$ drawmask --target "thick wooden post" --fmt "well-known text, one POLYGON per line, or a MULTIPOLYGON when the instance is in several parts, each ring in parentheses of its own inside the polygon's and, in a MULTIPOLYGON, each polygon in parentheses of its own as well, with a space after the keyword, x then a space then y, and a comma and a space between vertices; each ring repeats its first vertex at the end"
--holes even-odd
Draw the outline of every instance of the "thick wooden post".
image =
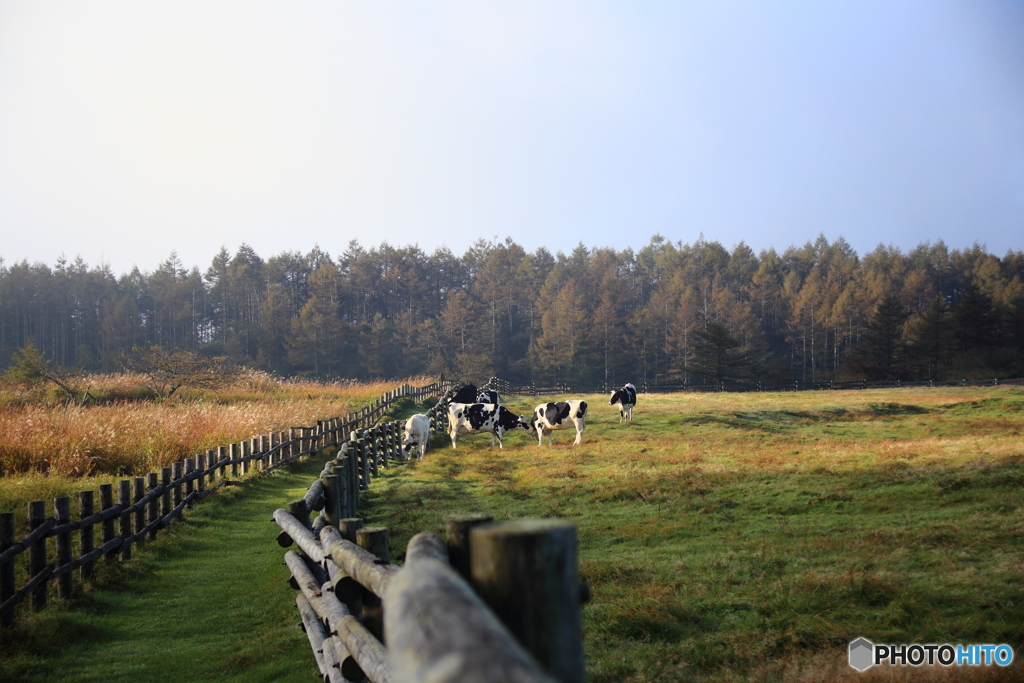
POLYGON ((228 448, 229 450, 229 456, 231 461, 230 468, 231 476, 237 478, 239 471, 239 464, 238 460, 240 456, 239 451, 239 444, 235 443, 231 443, 228 448))
MULTIPOLYGON (((0 605, 15 594, 14 579, 14 564, 13 560, 0 565, 0 605)), ((14 513, 0 513, 0 554, 14 545, 14 513)), ((14 611, 12 610, 4 615, 0 621, 0 626, 8 627, 12 625, 14 620, 14 611)))
POLYGON ((212 469, 217 462, 217 449, 211 449, 207 451, 207 468, 212 470, 208 476, 208 481, 211 485, 215 482, 216 474, 216 470, 212 469))
MULTIPOLYGON (((102 484, 99 486, 100 498, 100 506, 102 512, 114 506, 113 497, 113 489, 112 484, 102 484)), ((102 522, 101 545, 105 545, 115 538, 115 521, 112 517, 102 522)), ((108 552, 105 556, 108 562, 112 562, 115 558, 113 552, 108 552)))
MULTIPOLYGON (((390 550, 388 534, 388 528, 379 526, 374 526, 370 527, 356 528, 356 544, 372 553, 376 557, 390 565, 390 550)), ((360 519, 360 527, 362 522, 360 519)))
POLYGON ((446 526, 446 544, 450 563, 452 568, 468 581, 470 580, 470 532, 472 528, 493 521, 493 517, 488 514, 475 513, 471 514, 452 515, 445 518, 446 526))
MULTIPOLYGON (((120 480, 118 490, 118 499, 123 510, 131 506, 131 481, 127 480, 120 480)), ((122 511, 118 518, 119 520, 119 535, 127 541, 132 535, 132 515, 122 511)), ((125 541, 121 547, 120 555, 122 560, 127 560, 131 558, 131 545, 125 541)))
MULTIPOLYGON (((72 559, 72 549, 71 532, 64 532, 56 536, 56 564, 58 568, 70 563, 72 559)), ((54 506, 56 525, 63 525, 71 522, 70 501, 69 497, 59 497, 54 499, 54 506)), ((57 587, 59 598, 70 599, 73 593, 73 572, 67 572, 59 577, 57 587)))
POLYGON ((166 517, 172 509, 170 484, 172 480, 172 471, 170 467, 163 467, 160 472, 161 476, 161 484, 166 487, 160 498, 160 517, 166 517))
MULTIPOLYGON (((195 459, 189 458, 184 461, 184 472, 185 476, 192 475, 195 471, 195 459)), ((189 479, 185 485, 185 494, 186 498, 194 492, 195 488, 195 479, 189 479)), ((194 499, 187 504, 188 509, 194 507, 194 499)))
POLYGON ((581 600, 582 592, 578 577, 577 538, 576 526, 570 522, 548 519, 524 519, 505 523, 477 526, 470 533, 471 568, 472 582, 477 591, 500 619, 547 671, 563 683, 581 683, 585 680, 582 637, 581 600))
MULTIPOLYGON (((196 457, 196 467, 199 472, 204 472, 207 467, 205 454, 198 454, 196 457)), ((205 490, 205 476, 201 474, 196 480, 196 489, 200 497, 205 490)))
POLYGON ((241 471, 243 475, 248 475, 250 468, 250 460, 247 458, 250 454, 250 441, 247 440, 240 443, 241 451, 241 456, 244 460, 241 464, 241 471))
MULTIPOLYGON (((145 479, 142 477, 137 477, 133 479, 133 504, 137 504, 145 495, 145 479)), ((141 506, 135 513, 134 518, 134 533, 138 534, 146 527, 145 514, 145 506, 141 506)), ((145 540, 142 537, 137 542, 141 548, 145 540)))
MULTIPOLYGON (((47 555, 46 538, 44 537, 35 542, 30 548, 29 567, 30 577, 35 577, 46 569, 47 562, 47 555)), ((45 501, 31 501, 28 505, 30 530, 34 530, 45 522, 45 501)), ((31 594, 31 607, 33 611, 39 611, 45 608, 47 601, 47 581, 41 581, 31 594)))
MULTIPOLYGON (((80 556, 88 555, 94 548, 94 525, 90 524, 81 528, 79 534, 79 548, 80 556)), ((84 519, 94 514, 94 492, 90 490, 83 490, 78 493, 79 505, 79 519, 84 519)), ((80 579, 89 580, 93 574, 94 564, 93 560, 83 564, 80 568, 80 579)))
MULTIPOLYGON (((154 523, 159 517, 159 498, 152 498, 147 506, 147 526, 154 523)), ((149 473, 147 476, 148 487, 150 491, 156 489, 159 484, 157 473, 149 473)), ((155 539, 158 531, 155 527, 148 532, 149 540, 155 539)))
POLYGON ((219 469, 220 478, 222 479, 226 478, 228 464, 226 460, 228 457, 227 449, 224 445, 217 448, 217 458, 218 463, 223 463, 219 469))
MULTIPOLYGON (((173 486, 172 493, 172 509, 176 508, 182 502, 182 487, 181 483, 177 483, 173 486)), ((177 482, 183 477, 183 467, 181 462, 176 462, 172 464, 172 480, 177 482)))

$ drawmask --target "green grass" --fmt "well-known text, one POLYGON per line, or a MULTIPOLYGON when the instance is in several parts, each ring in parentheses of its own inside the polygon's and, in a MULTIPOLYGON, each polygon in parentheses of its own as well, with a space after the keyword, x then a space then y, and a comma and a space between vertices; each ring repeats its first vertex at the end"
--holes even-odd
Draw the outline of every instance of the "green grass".
MULTIPOLYGON (((416 531, 443 531, 445 515, 484 511, 499 519, 533 516, 565 516, 579 526, 581 575, 593 591, 583 613, 589 681, 621 681, 1022 680, 1021 669, 874 669, 860 675, 846 665, 846 645, 857 636, 888 643, 1009 643, 1021 657, 1024 632, 1024 391, 1003 388, 642 396, 632 424, 621 424, 603 396, 587 396, 591 409, 582 446, 571 447, 572 431, 554 432, 555 445, 541 447, 524 431, 507 435, 504 449, 491 448, 488 435, 464 435, 454 451, 445 435, 436 435, 424 461, 397 464, 377 477, 361 511, 368 524, 389 526, 396 557, 416 531)), ((125 567, 116 564, 109 579, 116 587, 93 591, 75 607, 28 615, 14 638, 1 640, 0 679, 16 681, 161 680, 311 680, 316 668, 298 623, 270 512, 303 492, 321 465, 314 464, 217 495, 125 567)), ((509 407, 526 413, 539 399, 514 401, 509 407)), ((396 409, 396 418, 419 409, 406 405, 396 409)))
MULTIPOLYGON (((846 645, 860 635, 877 642, 1011 643, 1019 653, 1024 645, 1024 456, 1022 392, 1004 388, 985 392, 844 392, 807 394, 642 396, 633 424, 619 424, 616 412, 593 395, 583 446, 571 447, 572 431, 555 432, 556 446, 540 448, 522 431, 507 437, 505 450, 492 449, 487 435, 461 437, 454 452, 446 436, 436 436, 424 461, 390 470, 375 482, 363 516, 394 530, 393 547, 400 551, 413 531, 442 528, 446 514, 485 511, 499 519, 526 516, 561 516, 579 524, 581 571, 593 592, 584 614, 589 681, 714 680, 823 680, 855 676, 872 681, 846 666, 846 645)), ((1021 669, 987 671, 988 680, 1019 680, 1021 669)), ((512 409, 526 413, 538 400, 510 403, 512 409)), ((973 677, 978 671, 933 672, 973 677)))
POLYGON ((274 541, 279 530, 271 520, 273 510, 302 495, 323 466, 321 462, 311 462, 223 491, 204 501, 127 563, 100 564, 103 588, 92 590, 72 604, 56 602, 38 615, 21 609, 16 630, 4 631, 0 646, 0 681, 132 681, 310 681, 318 673, 307 639, 299 627, 293 591, 286 583, 289 573, 282 563, 284 551, 274 541))

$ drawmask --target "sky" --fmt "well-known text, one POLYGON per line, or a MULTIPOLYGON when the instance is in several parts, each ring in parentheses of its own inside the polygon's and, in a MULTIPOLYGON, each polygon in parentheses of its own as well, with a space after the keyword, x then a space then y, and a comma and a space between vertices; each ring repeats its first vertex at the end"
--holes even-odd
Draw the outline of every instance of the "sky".
POLYGON ((53 265, 61 256, 124 271, 154 269, 174 251, 186 267, 205 269, 222 246, 233 254, 244 242, 265 259, 285 251, 343 253, 350 241, 462 253, 480 238, 569 253, 577 244, 638 250, 657 233, 674 242, 717 241, 730 250, 742 241, 757 252, 843 238, 862 256, 882 244, 905 250, 942 240, 953 250, 980 244, 997 256, 1024 249, 1024 2, 1017 0, 702 1, 628 2, 553 0, 414 2, 335 0, 328 2, 49 2, 0 0, 0 258, 53 265))

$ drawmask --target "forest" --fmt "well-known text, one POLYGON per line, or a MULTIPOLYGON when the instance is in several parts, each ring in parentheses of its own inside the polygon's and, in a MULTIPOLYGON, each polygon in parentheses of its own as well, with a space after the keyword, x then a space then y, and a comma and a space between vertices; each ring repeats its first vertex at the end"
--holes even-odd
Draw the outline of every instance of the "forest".
POLYGON ((638 251, 579 245, 568 254, 538 248, 531 253, 511 239, 475 242, 461 257, 445 247, 428 254, 417 246, 364 246, 354 240, 336 256, 315 247, 306 255, 292 250, 264 258, 244 243, 233 254, 223 247, 204 270, 184 265, 174 252, 153 270, 115 275, 110 268, 62 258, 54 264, 0 261, 0 364, 9 363, 19 349, 31 343, 55 366, 94 372, 118 370, 128 353, 153 348, 186 350, 286 376, 367 379, 446 374, 473 379, 496 374, 515 383, 556 383, 617 386, 627 381, 652 385, 884 379, 929 380, 1024 377, 1024 251, 995 256, 978 244, 959 251, 939 242, 922 244, 906 253, 884 244, 860 257, 842 237, 831 242, 822 235, 802 246, 756 253, 742 242, 731 249, 702 237, 690 245, 656 235, 638 251))

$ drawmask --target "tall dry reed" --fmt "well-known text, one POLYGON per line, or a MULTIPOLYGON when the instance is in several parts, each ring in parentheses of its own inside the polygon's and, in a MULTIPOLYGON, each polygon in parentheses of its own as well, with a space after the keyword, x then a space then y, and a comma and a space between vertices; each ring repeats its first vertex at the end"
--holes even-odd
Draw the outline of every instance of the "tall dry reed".
MULTIPOLYGON (((0 403, 0 476, 33 472, 54 476, 81 477, 97 474, 139 475, 218 446, 293 427, 314 425, 319 420, 345 416, 405 382, 419 387, 433 381, 419 376, 402 381, 367 383, 338 382, 326 383, 303 380, 281 380, 265 373, 247 372, 235 385, 216 392, 184 392, 180 400, 160 402, 122 400, 83 406, 11 400, 0 403)), ((108 394, 138 386, 139 377, 119 375, 90 377, 96 391, 108 394)))

